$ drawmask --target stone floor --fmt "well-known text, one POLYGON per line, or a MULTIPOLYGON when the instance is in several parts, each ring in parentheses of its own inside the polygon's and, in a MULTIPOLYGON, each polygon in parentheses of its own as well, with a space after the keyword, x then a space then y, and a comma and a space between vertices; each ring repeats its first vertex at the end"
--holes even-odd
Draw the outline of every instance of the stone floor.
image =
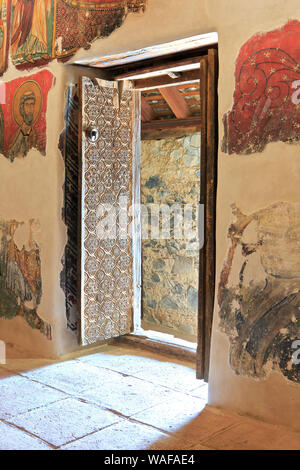
POLYGON ((300 435, 278 426, 274 426, 236 415, 226 414, 207 406, 207 384, 195 379, 195 372, 191 364, 135 349, 104 345, 93 354, 84 355, 59 362, 17 358, 9 359, 7 364, 0 367, 0 450, 43 450, 59 449, 68 450, 140 450, 144 449, 169 450, 254 449, 300 449, 300 435))

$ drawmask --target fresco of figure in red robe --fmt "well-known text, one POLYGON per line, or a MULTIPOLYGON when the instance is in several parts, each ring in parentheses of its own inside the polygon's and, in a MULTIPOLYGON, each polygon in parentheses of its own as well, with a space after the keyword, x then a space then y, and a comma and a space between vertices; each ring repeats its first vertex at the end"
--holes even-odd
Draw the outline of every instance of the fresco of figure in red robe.
POLYGON ((286 142, 294 142, 300 140, 300 50, 299 46, 300 26, 300 21, 290 21, 282 28, 263 34, 259 34, 253 37, 242 47, 236 63, 234 102, 232 110, 224 116, 224 130, 223 151, 228 153, 247 154, 262 151, 269 142, 281 141, 286 142))
POLYGON ((1 104, 0 115, 0 152, 13 161, 18 157, 25 157, 31 148, 35 148, 45 155, 46 147, 46 121, 47 99, 48 93, 54 82, 53 76, 48 70, 43 71, 29 77, 14 80, 5 84, 5 103, 1 104))

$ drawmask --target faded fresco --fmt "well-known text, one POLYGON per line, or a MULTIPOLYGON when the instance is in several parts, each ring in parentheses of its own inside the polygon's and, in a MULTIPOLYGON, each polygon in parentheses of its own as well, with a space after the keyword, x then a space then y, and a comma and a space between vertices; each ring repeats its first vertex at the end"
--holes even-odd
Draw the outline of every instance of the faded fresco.
POLYGON ((54 82, 53 76, 49 71, 46 70, 26 78, 17 79, 5 84, 5 103, 1 104, 0 115, 0 152, 12 161, 18 157, 25 157, 31 148, 35 148, 45 155, 46 147, 46 123, 47 95, 54 82))
POLYGON ((0 0, 0 74, 3 74, 7 67, 7 54, 10 46, 10 54, 14 65, 20 68, 29 68, 33 66, 41 66, 56 58, 67 61, 80 47, 88 48, 94 39, 109 36, 116 28, 121 26, 128 13, 144 11, 147 0, 0 0))
POLYGON ((56 27, 56 39, 57 49, 56 53, 58 57, 68 57, 73 54, 81 47, 88 48, 94 39, 108 36, 117 28, 121 26, 128 13, 132 11, 136 12, 145 10, 146 0, 57 0, 56 27))
POLYGON ((259 34, 253 37, 242 47, 236 63, 234 102, 232 110, 224 116, 224 130, 223 151, 230 154, 249 154, 262 151, 269 142, 281 141, 286 142, 297 142, 300 137, 300 49, 298 45, 300 30, 300 21, 290 21, 284 27, 265 34, 259 34))
POLYGON ((294 352, 293 342, 300 339, 300 259, 298 255, 300 247, 300 204, 279 202, 257 212, 247 215, 241 212, 237 207, 233 205, 234 223, 230 226, 228 234, 231 244, 221 274, 218 293, 218 301, 220 309, 221 328, 230 337, 230 364, 237 374, 260 378, 266 376, 272 369, 279 370, 290 380, 300 382, 299 367, 293 363, 292 356, 294 352))
POLYGON ((7 68, 8 62, 9 38, 10 27, 11 7, 11 0, 0 0, 0 74, 3 74, 7 68))
POLYGON ((65 164, 65 180, 63 188, 64 194, 64 198, 63 219, 67 228, 68 241, 65 248, 64 256, 62 261, 63 267, 61 274, 61 286, 65 292, 67 323, 67 327, 73 331, 77 331, 79 320, 78 291, 78 274, 79 241, 78 237, 79 229, 78 225, 79 217, 79 182, 78 178, 79 168, 79 163, 78 159, 79 153, 78 127, 79 107, 79 101, 77 93, 77 87, 70 86, 67 93, 67 103, 65 117, 66 127, 60 139, 60 148, 65 164))
POLYGON ((4 220, 0 218, 0 234, 1 238, 0 253, 0 318, 8 319, 12 319, 18 316, 23 317, 32 329, 37 329, 50 340, 51 339, 51 326, 47 323, 38 315, 37 310, 41 301, 42 289, 40 251, 38 245, 35 240, 35 235, 39 230, 39 221, 32 219, 28 222, 19 222, 15 220, 4 220))

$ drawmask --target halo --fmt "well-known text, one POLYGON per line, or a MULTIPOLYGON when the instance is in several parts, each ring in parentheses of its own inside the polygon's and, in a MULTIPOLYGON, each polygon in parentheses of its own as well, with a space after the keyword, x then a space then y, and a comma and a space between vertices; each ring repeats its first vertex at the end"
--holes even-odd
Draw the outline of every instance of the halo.
POLYGON ((24 94, 34 93, 36 100, 35 108, 34 113, 32 125, 34 125, 38 118, 40 114, 42 106, 43 100, 42 91, 40 85, 36 82, 32 80, 28 80, 21 85, 19 87, 16 91, 13 100, 13 116, 14 120, 19 127, 21 127, 24 121, 22 116, 21 116, 19 107, 21 98, 24 94))

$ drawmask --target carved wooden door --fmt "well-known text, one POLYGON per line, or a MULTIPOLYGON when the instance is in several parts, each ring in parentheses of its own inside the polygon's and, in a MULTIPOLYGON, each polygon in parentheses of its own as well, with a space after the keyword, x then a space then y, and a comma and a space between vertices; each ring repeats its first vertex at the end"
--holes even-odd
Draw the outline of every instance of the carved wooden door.
POLYGON ((138 282, 133 264, 133 252, 136 233, 134 229, 135 223, 128 212, 133 200, 134 168, 136 143, 139 139, 139 126, 134 124, 138 97, 126 82, 122 90, 117 83, 83 77, 81 81, 80 91, 82 110, 80 128, 81 162, 80 181, 81 194, 80 215, 81 224, 80 243, 81 248, 80 267, 81 343, 87 345, 129 333, 133 327, 133 308, 134 302, 133 293, 138 282))

